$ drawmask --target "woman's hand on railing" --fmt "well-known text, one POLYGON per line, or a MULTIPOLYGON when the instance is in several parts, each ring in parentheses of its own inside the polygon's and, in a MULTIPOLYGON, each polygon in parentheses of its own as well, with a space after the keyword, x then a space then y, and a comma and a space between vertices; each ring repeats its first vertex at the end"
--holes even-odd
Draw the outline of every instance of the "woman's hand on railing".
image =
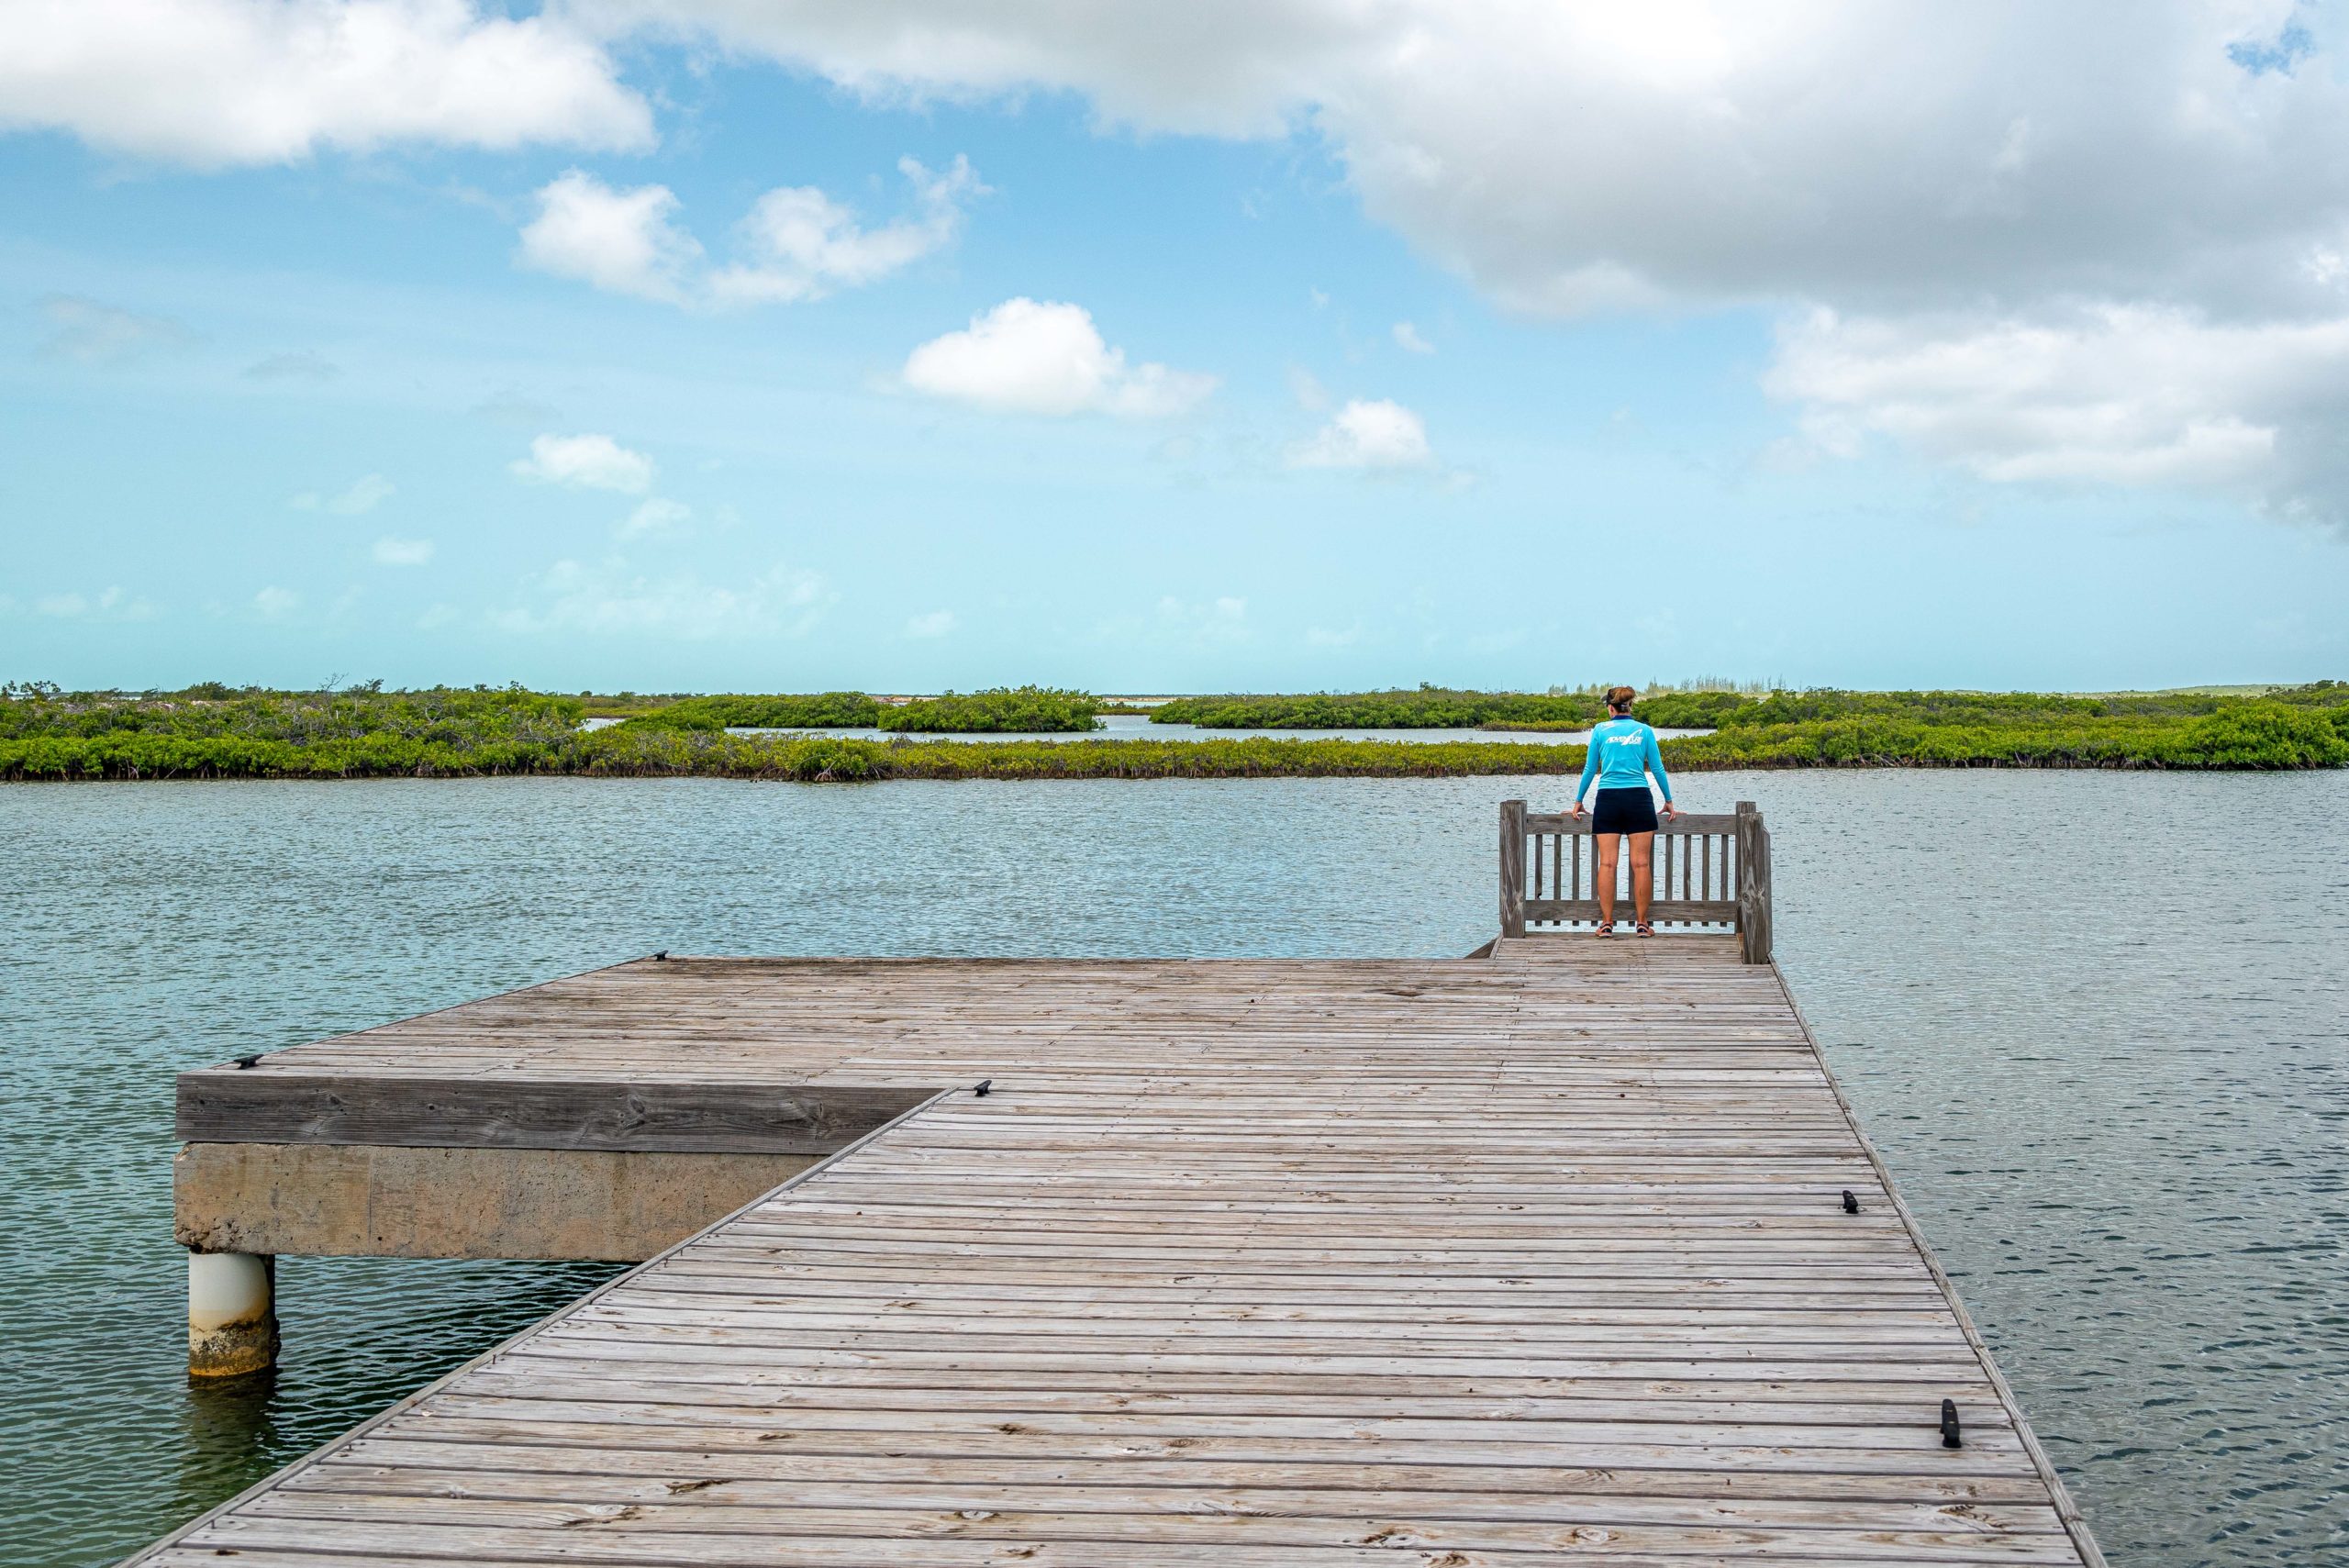
POLYGON ((1668 800, 1664 803, 1662 813, 1664 819, 1667 821, 1675 820, 1682 814, 1675 804, 1668 800))
POLYGON ((1578 820, 1584 817, 1586 813, 1585 804, 1582 799, 1578 798, 1575 802, 1571 815, 1575 818, 1578 820))

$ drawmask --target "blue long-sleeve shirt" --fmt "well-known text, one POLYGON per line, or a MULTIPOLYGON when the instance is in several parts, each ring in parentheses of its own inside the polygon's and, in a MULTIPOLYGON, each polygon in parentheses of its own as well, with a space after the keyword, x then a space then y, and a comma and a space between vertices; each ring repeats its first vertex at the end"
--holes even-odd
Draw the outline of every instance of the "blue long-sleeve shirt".
POLYGON ((1587 746, 1586 763, 1575 799, 1586 798, 1595 775, 1601 789, 1646 787, 1646 775, 1652 773, 1667 804, 1673 797, 1653 728, 1631 717, 1610 717, 1593 728, 1587 746))

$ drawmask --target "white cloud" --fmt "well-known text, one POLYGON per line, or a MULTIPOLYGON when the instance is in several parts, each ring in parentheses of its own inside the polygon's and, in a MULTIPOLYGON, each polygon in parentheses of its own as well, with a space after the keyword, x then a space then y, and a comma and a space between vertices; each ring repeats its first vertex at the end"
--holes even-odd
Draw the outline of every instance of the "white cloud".
POLYGON ((812 629, 837 595, 822 575, 778 564, 761 576, 731 584, 710 584, 688 571, 658 575, 640 573, 620 557, 593 565, 565 559, 526 583, 518 602, 492 618, 499 628, 521 634, 635 634, 692 641, 799 638, 812 629))
POLYGON ((968 329, 949 333, 918 346, 907 359, 901 379, 914 390, 993 412, 1063 415, 1098 411, 1138 417, 1163 417, 1186 411, 1213 393, 1217 378, 1153 363, 1128 366, 1123 350, 1106 344, 1087 310, 1072 304, 1040 302, 1019 296, 974 318, 968 329))
POLYGON ((572 169, 537 192, 538 216, 521 230, 519 260, 527 266, 559 276, 581 280, 604 290, 673 303, 686 298, 689 276, 703 258, 700 244, 668 220, 680 204, 668 187, 654 185, 617 191, 589 173, 572 169))
POLYGON ((1397 321, 1392 328, 1392 338, 1399 347, 1410 352, 1426 355, 1436 352, 1435 346, 1421 334, 1413 323, 1407 321, 1397 321))
POLYGON ((933 173, 912 157, 901 159, 897 167, 915 187, 919 215, 872 229, 861 227, 852 212, 815 187, 780 187, 761 196, 737 230, 746 260, 716 272, 709 281, 712 295, 721 303, 789 302, 820 297, 835 287, 861 287, 954 243, 962 228, 964 202, 987 191, 960 155, 943 173, 933 173))
POLYGON ((1434 461, 1421 417, 1392 400, 1349 400, 1312 439, 1291 450, 1288 462, 1295 467, 1388 470, 1428 466, 1434 461))
POLYGON ((112 585, 95 595, 72 592, 38 596, 29 606, 31 613, 49 618, 117 621, 139 621, 155 618, 156 607, 144 596, 128 595, 118 585, 112 585))
POLYGON ((1331 398, 1325 385, 1307 369, 1292 365, 1287 372, 1288 384, 1293 395, 1299 406, 1309 412, 1320 412, 1330 406, 1331 398))
POLYGON ((317 491, 302 491, 289 497, 287 504, 293 509, 306 511, 324 510, 340 516, 359 516, 370 511, 395 493, 395 486, 382 474, 371 473, 359 478, 342 491, 329 497, 317 491))
POLYGON ((65 130, 97 148, 198 166, 284 162, 329 148, 357 151, 404 140, 504 150, 535 142, 630 150, 652 142, 652 117, 642 98, 619 83, 602 47, 554 17, 507 17, 465 0, 27 0, 7 8, 8 48, 0 51, 0 126, 65 130))
POLYGON ((517 476, 536 482, 640 495, 650 489, 656 470, 651 458, 621 446, 608 435, 592 434, 565 437, 545 434, 532 439, 529 457, 516 461, 508 466, 517 476))
POLYGON ((594 16, 615 33, 635 26, 673 31, 695 27, 727 46, 818 73, 874 101, 900 103, 1014 96, 1033 86, 1071 87, 1092 94, 1108 119, 1155 128, 1228 135, 1276 134, 1312 86, 1316 61, 1366 32, 1357 18, 1395 9, 1311 0, 1196 0, 1187 6, 1066 6, 1052 0, 1021 0, 978 8, 952 0, 904 0, 885 6, 861 0, 824 0, 785 6, 729 0, 595 0, 594 16))
POLYGON ((154 350, 185 348, 198 341, 195 333, 172 317, 139 314, 84 297, 61 295, 47 296, 40 305, 51 330, 40 344, 40 352, 47 357, 67 359, 88 364, 124 363, 154 350))
POLYGON ((420 566, 428 564, 433 557, 437 549, 433 540, 423 539, 407 539, 392 536, 384 536, 376 540, 372 549, 372 558, 379 564, 396 566, 420 566))
POLYGON ((1209 0, 1167 12, 1017 3, 974 10, 952 0, 753 7, 734 0, 603 0, 604 22, 688 27, 876 96, 1012 99, 1036 86, 1087 94, 1106 120, 1153 130, 1277 137, 1308 124, 1332 145, 1369 210, 1497 295, 1531 308, 1565 310, 1627 298, 1702 301, 2059 288, 2126 289, 2193 276, 2224 287, 2222 261, 2265 257, 2263 287, 2300 273, 2313 240, 2341 249, 2349 171, 2335 154, 2349 126, 2349 86, 2327 52, 2261 70, 2242 50, 2277 40, 2297 16, 2292 0, 2167 0, 2112 8, 1997 0, 1969 6, 1664 0, 1646 6, 1458 5, 1449 0, 1209 0))
POLYGON ((1765 384, 1774 395, 1801 406, 1805 433, 1820 451, 1850 456, 1872 435, 1884 436, 1993 481, 2066 481, 2229 487, 2254 493, 2290 516, 2322 514, 2322 498, 2343 476, 2340 432, 2349 416, 2349 318, 2291 324, 2220 324, 2177 309, 2102 306, 2029 318, 1842 318, 1822 310, 1787 328, 1765 384))
MULTIPOLYGON (((2110 402, 2117 428, 2175 427, 2172 440, 2080 440, 2063 422, 2022 421, 1988 446, 1932 435, 1943 421, 1798 392, 1816 367, 1787 361, 1771 374, 1800 406, 2005 478, 2049 472, 2250 486, 2324 516, 2349 517, 2349 459, 2320 417, 2338 401, 2330 380, 2303 367, 2300 347, 2349 317, 2349 89, 2338 28, 2288 0, 2146 0, 2130 5, 1668 1, 1636 6, 1442 0, 1210 0, 1158 7, 953 1, 581 0, 520 19, 462 0, 35 0, 18 6, 0 70, 0 123, 65 128, 100 145, 198 161, 272 160, 406 139, 502 146, 534 140, 640 147, 652 136, 645 103, 616 80, 607 47, 676 37, 819 75, 874 102, 1017 101, 1037 89, 1085 95, 1103 125, 1230 137, 1309 135, 1334 153, 1365 211, 1508 306, 1539 314, 1752 306, 1789 314, 1795 351, 1817 307, 1909 344, 1899 358, 1959 358, 2079 332, 2082 315, 2192 323, 2193 351, 2110 402), (2193 380, 2214 364, 2232 401, 2211 398, 2193 380)), ((743 254, 714 272, 662 185, 617 192, 579 174, 578 209, 524 240, 525 260, 615 289, 685 301, 790 297, 849 284, 945 234, 918 182, 911 216, 868 230, 818 191, 772 192, 742 231, 743 254)), ((1025 376, 953 375, 951 395, 995 407, 1087 407, 1083 354, 1025 376)), ((1198 394, 1133 373, 1131 400, 1178 404, 1198 394)))
POLYGON ((282 619, 298 608, 301 602, 298 595, 282 587, 271 585, 257 591, 251 602, 251 607, 262 617, 268 619, 282 619))
POLYGON ((904 636, 914 639, 938 639, 950 634, 957 625, 957 617, 952 611, 941 610, 911 617, 905 624, 904 636))
POLYGON ((655 496, 641 502, 615 530, 621 539, 671 534, 683 530, 690 521, 693 514, 689 506, 671 499, 655 496))
POLYGON ((907 156, 897 166, 915 190, 915 215, 872 229, 862 226, 853 211, 816 187, 780 187, 762 195, 734 231, 739 259, 721 268, 711 267, 702 242, 674 220, 681 203, 664 184, 618 190, 580 169, 569 171, 537 192, 538 214, 521 232, 518 259, 525 266, 614 292, 679 305, 737 306, 813 300, 840 288, 863 286, 953 244, 962 230, 965 203, 986 191, 963 156, 939 174, 907 156))
MULTIPOLYGON (((2137 358, 2143 381, 2101 401, 2111 433, 2083 435, 2070 418, 2010 421, 1987 443, 1956 437, 1954 419, 1888 405, 1874 413, 1829 387, 1818 407, 1997 477, 2093 473, 2125 482, 2255 484, 2301 507, 2349 517, 2349 456, 2317 415, 2340 402, 2332 377, 2309 370, 2304 352, 2349 317, 2349 83, 2340 28, 2290 0, 2149 0, 2125 6, 1987 0, 1973 5, 1670 0, 1637 6, 1434 0, 1209 0, 1158 10, 1013 3, 979 9, 944 0, 755 7, 732 0, 601 0, 607 26, 656 18, 888 101, 997 99, 1044 88, 1085 95, 1105 124, 1237 137, 1309 133, 1333 150, 1366 212, 1507 306, 1538 314, 1757 306, 1806 321, 1817 306, 1898 339, 1907 366, 2100 338, 2082 316, 2190 324, 2156 334, 2185 359, 2137 358), (2214 369, 2224 397, 2196 384, 2214 369)), ((1816 355, 1771 373, 1784 396, 1818 381, 1816 355)), ((1798 325, 1788 351, 1816 350, 1798 325)))

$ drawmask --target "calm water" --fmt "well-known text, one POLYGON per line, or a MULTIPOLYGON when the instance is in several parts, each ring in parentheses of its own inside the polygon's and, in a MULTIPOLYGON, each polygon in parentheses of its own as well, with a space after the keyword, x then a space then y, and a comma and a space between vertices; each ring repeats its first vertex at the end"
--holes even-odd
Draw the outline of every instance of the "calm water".
MULTIPOLYGON (((1491 935, 1494 801, 1562 796, 1557 780, 792 785, 710 781, 526 781, 0 787, 0 1049, 11 1116, 0 1155, 0 1324, 9 1350, 0 1457, 14 1488, 1 1562, 40 1565, 103 1562, 221 1498, 606 1277, 605 1267, 285 1259, 280 1276, 285 1363, 267 1388, 192 1390, 184 1378, 184 1264, 171 1240, 172 1073, 656 950, 778 953, 1462 954, 1491 935)), ((1699 810, 1758 799, 1776 832, 1780 954, 1835 1066, 2116 1564, 2349 1564, 2349 774, 2214 777, 1889 773, 1696 776, 1682 793, 1699 810)))
MULTIPOLYGON (((1582 744, 1590 731, 1484 730, 1474 728, 1220 728, 1181 724, 1155 724, 1143 715, 1103 715, 1097 721, 1098 728, 1089 732, 985 732, 905 735, 907 740, 986 743, 1104 740, 1345 740, 1397 742, 1487 741, 1539 745, 1582 744)), ((897 732, 858 728, 775 729, 740 727, 729 734, 815 736, 878 740, 898 739, 897 732)), ((1700 729, 1656 728, 1657 736, 1667 739, 1709 733, 1700 729)), ((609 728, 622 721, 610 718, 589 718, 581 727, 592 730, 609 728)))

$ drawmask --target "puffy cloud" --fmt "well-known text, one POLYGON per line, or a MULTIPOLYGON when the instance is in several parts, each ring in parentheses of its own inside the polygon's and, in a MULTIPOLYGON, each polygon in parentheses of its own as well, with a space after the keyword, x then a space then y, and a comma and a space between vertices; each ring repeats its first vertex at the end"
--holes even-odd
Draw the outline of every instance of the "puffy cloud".
POLYGON ((2104 306, 2029 317, 1847 319, 1821 310, 1786 328, 1765 384, 1773 394, 1803 406, 1805 434, 1823 451, 1848 455, 1879 434, 1995 481, 2073 481, 2232 487, 2252 491, 2288 516, 2330 516, 2325 498, 2343 475, 2343 426, 2349 410, 2349 319, 2229 324, 2174 308, 2104 306))
POLYGON ((692 510, 685 504, 663 497, 652 496, 640 503, 618 527, 616 531, 619 538, 665 535, 682 530, 691 521, 692 510))
POLYGON ((985 192, 965 158, 958 157, 948 170, 936 175, 910 156, 897 165, 915 188, 919 215, 869 230, 860 226, 853 212, 814 187, 782 187, 762 195, 737 229, 746 260, 716 272, 708 282, 713 297, 721 303, 787 302, 820 297, 835 287, 855 287, 878 280, 952 244, 960 234, 965 201, 985 192))
POLYGON ((1135 417, 1162 417, 1187 411, 1212 393, 1218 381, 1210 375, 1175 371, 1157 362, 1129 366, 1122 350, 1108 345, 1083 306, 1018 297, 974 318, 969 328, 946 334, 918 347, 907 359, 901 376, 907 388, 993 412, 1063 415, 1098 411, 1135 417))
POLYGON ((340 516, 358 516, 372 510, 395 492, 395 486, 380 473, 371 473, 362 477, 333 497, 322 498, 317 492, 303 492, 293 497, 290 503, 295 509, 307 510, 322 509, 340 516))
POLYGON ((588 173, 573 169, 537 192, 538 215, 521 232, 519 260, 527 266, 559 276, 587 282, 599 289, 668 302, 680 302, 686 296, 688 276, 703 257, 700 244, 668 220, 679 203, 664 185, 617 191, 588 173))
POLYGON ((2114 0, 2058 7, 2010 0, 1966 6, 1673 0, 1640 6, 1517 0, 1465 6, 1444 0, 1210 0, 1165 13, 1019 0, 977 11, 948 0, 818 0, 780 8, 729 0, 604 0, 590 11, 606 27, 688 28, 878 97, 1008 97, 1036 86, 1085 93, 1108 119, 1148 129, 1275 136, 1308 122, 1331 143, 1370 210, 1497 294, 1533 309, 1568 310, 1621 301, 1881 296, 2163 286, 2191 277, 2219 288, 2236 261, 2265 257, 2267 285, 2288 283, 2311 242, 2340 243, 2349 166, 2333 155, 2349 126, 2349 87, 2306 42, 2278 50, 2297 11, 2292 0, 2114 0))
POLYGON ((500 149, 541 142, 609 149, 640 148, 653 140, 651 116, 642 98, 616 81, 613 64, 599 44, 554 17, 488 14, 469 0, 21 0, 8 8, 8 47, 0 52, 0 126, 64 129, 98 148, 199 166, 289 161, 328 147, 356 150, 407 140, 500 149))
MULTIPOLYGON (((2301 353, 2349 316, 2349 88, 2333 28, 2289 0, 1985 0, 1969 5, 1662 0, 1638 6, 1527 0, 1204 0, 1174 8, 1009 0, 978 8, 944 0, 581 0, 522 19, 448 0, 24 0, 0 65, 0 123, 65 127, 100 144, 200 161, 257 161, 397 139, 640 145, 651 136, 645 104, 614 80, 607 42, 679 36, 814 73, 874 101, 1005 100, 1039 89, 1084 95, 1105 124, 1252 138, 1308 131, 1337 156, 1366 211, 1506 305, 1534 313, 1760 306, 1795 320, 1771 384, 1817 427, 1872 429, 1998 478, 2097 472, 2120 482, 2244 484, 2335 516, 2349 512, 2349 472, 2316 416, 2335 395, 2301 353), (2175 427, 2174 439, 2094 461, 2065 422, 2027 418, 1988 445, 1946 439, 1947 420, 1856 400, 1820 367, 1810 312, 1832 310, 1846 357, 1873 331, 1909 367, 2099 335, 2084 319, 2176 322, 2154 336, 2183 352, 2106 401, 2116 430, 2175 427), (2193 384, 2214 366, 2228 400, 2193 384)), ((742 253, 713 270, 663 188, 558 183, 523 243, 526 261, 629 293, 696 302, 810 297, 952 239, 928 187, 919 174, 910 217, 869 229, 819 191, 770 192, 738 233, 742 253)), ((982 406, 1089 406, 1084 342, 1000 394, 975 324, 928 365, 982 406)), ((1141 371, 1124 382, 1139 403, 1154 396, 1141 371)))
POLYGON ((2250 484, 2336 516, 2349 511, 2349 468, 2320 418, 2342 388, 2308 357, 2349 315, 2349 83, 2335 34, 2290 0, 1987 0, 1971 5, 1670 0, 1637 6, 1526 0, 1213 0, 1153 11, 1015 0, 977 10, 944 0, 812 0, 781 8, 731 0, 599 0, 595 12, 607 28, 660 19, 885 100, 1004 98, 1041 87, 1086 95, 1104 120, 1154 130, 1269 137, 1308 128, 1340 158, 1367 212, 1508 306, 1540 314, 1758 305, 1796 320, 1770 384, 1820 425, 1876 429, 1997 479, 2073 473, 2121 482, 2250 484), (1929 370, 2012 350, 2026 366, 2117 337, 2099 320, 2158 325, 2130 359, 2142 379, 2092 398, 2106 431, 2083 433, 2080 409, 2000 421, 1975 393, 1944 396, 1915 382, 1929 370), (1901 398, 1870 405, 1848 375, 1880 351, 1901 398), (1836 312, 1833 353, 1810 324, 1816 306, 1836 312), (1995 439, 1958 436, 1978 417, 1998 426, 1995 439))
POLYGON ((953 243, 961 232, 966 201, 986 191, 963 157, 938 174, 908 156, 897 166, 914 187, 917 214, 874 228, 863 227, 853 211, 816 187, 780 187, 762 195, 735 229, 738 260, 719 269, 709 266, 703 243, 672 219, 681 205, 666 185, 616 189, 584 171, 571 170, 537 192, 538 214, 521 232, 518 260, 526 266, 611 291, 675 304, 737 306, 810 300, 876 281, 953 243))
POLYGON ((608 31, 697 29, 729 48, 816 72, 875 101, 897 103, 1016 95, 1032 87, 1072 88, 1092 95, 1107 118, 1147 128, 1248 136, 1277 133, 1314 92, 1317 76, 1333 54, 1369 40, 1364 17, 1408 8, 1341 0, 1196 0, 1183 6, 1068 6, 1058 0, 1008 0, 981 8, 945 0, 805 0, 784 7, 743 0, 575 0, 574 9, 608 31))
POLYGON ((733 584, 711 584, 687 571, 653 576, 638 571, 616 556, 596 565, 565 559, 525 584, 520 602, 492 618, 499 628, 518 633, 642 634, 685 640, 747 640, 805 636, 838 596, 822 575, 778 564, 762 575, 733 584))
POLYGON ((152 350, 184 348, 197 342, 196 335, 182 323, 171 317, 142 315, 81 296, 50 295, 41 302, 42 314, 50 324, 50 334, 40 342, 40 352, 46 357, 71 360, 88 364, 116 364, 134 360, 152 350))
MULTIPOLYGON (((153 604, 144 596, 127 594, 119 585, 111 585, 94 595, 73 591, 35 597, 28 608, 32 614, 49 618, 80 620, 136 621, 154 618, 157 612, 153 604)), ((14 601, 0 597, 0 608, 11 607, 14 601)))
POLYGON ((299 607, 301 601, 297 594, 280 586, 269 585, 258 590, 251 601, 251 609, 263 619, 282 619, 289 616, 299 607))
POLYGON ((1428 466, 1435 461, 1421 417, 1392 400, 1349 400, 1314 437, 1291 450, 1288 461, 1295 467, 1390 470, 1428 466))
POLYGON ((957 617, 952 612, 945 609, 910 617, 904 626, 904 635, 912 639, 937 639, 949 635, 957 626, 957 617))
POLYGON ((591 434, 565 437, 545 434, 532 439, 529 457, 516 461, 508 466, 517 476, 536 482, 640 495, 650 489, 655 471, 651 458, 618 445, 609 435, 591 434))
POLYGON ((372 550, 372 558, 379 564, 396 566, 420 566, 429 564, 437 550, 434 541, 425 539, 411 539, 385 536, 375 540, 372 550))
POLYGON ((1392 337, 1397 345, 1408 351, 1422 355, 1432 354, 1436 351, 1434 345, 1422 335, 1413 323, 1407 321, 1397 321, 1392 328, 1392 337))

